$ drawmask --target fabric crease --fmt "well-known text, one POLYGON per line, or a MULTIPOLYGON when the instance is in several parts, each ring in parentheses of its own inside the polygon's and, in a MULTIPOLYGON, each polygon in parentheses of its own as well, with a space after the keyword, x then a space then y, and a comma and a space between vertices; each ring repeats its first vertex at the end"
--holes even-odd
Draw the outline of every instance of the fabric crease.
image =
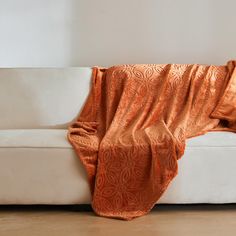
POLYGON ((87 171, 92 197, 92 206, 97 215, 108 217, 127 220, 147 214, 158 201, 172 180, 178 174, 178 161, 184 154, 186 139, 204 134, 210 131, 223 131, 236 132, 236 61, 232 60, 225 65, 218 66, 212 65, 188 64, 154 64, 120 65, 107 68, 93 67, 91 90, 77 121, 68 127, 68 139, 74 148, 76 153, 87 171))

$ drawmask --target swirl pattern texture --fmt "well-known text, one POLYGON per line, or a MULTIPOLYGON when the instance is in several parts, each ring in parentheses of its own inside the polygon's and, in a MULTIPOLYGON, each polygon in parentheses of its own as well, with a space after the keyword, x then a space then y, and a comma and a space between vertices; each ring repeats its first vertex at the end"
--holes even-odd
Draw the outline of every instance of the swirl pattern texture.
POLYGON ((236 61, 232 60, 225 65, 218 66, 212 65, 188 64, 149 64, 119 65, 108 68, 93 67, 91 90, 83 108, 76 121, 68 127, 68 138, 87 172, 92 196, 92 206, 95 212, 101 216, 129 220, 147 214, 156 203, 178 172, 178 161, 184 154, 186 139, 200 135, 210 131, 225 131, 236 132, 236 61))

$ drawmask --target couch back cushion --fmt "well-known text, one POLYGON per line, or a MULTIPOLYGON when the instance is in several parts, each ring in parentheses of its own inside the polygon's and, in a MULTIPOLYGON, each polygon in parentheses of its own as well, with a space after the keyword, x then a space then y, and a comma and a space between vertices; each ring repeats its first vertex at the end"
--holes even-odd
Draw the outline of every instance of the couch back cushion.
POLYGON ((63 129, 67 128, 69 124, 75 120, 79 113, 89 93, 92 69, 88 67, 72 67, 70 68, 0 68, 0 129, 54 128, 59 128, 63 129))

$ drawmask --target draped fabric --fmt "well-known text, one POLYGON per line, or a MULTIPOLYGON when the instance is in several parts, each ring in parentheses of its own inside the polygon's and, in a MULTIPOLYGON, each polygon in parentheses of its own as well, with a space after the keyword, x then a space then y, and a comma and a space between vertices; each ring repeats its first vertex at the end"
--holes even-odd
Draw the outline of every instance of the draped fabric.
POLYGON ((155 64, 121 65, 105 68, 93 67, 91 91, 77 120, 68 127, 68 138, 87 172, 92 196, 92 206, 97 215, 128 220, 147 214, 157 202, 172 180, 178 173, 178 161, 184 153, 186 139, 203 134, 209 131, 227 131, 236 132, 236 61, 231 60, 225 65, 218 66, 212 65, 188 64, 155 64))

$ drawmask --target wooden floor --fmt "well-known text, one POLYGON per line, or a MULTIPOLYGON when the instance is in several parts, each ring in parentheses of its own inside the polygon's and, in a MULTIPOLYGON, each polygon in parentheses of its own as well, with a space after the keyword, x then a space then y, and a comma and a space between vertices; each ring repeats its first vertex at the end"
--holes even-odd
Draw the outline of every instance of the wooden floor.
POLYGON ((200 236, 204 235, 211 236, 211 235, 218 236, 236 236, 236 204, 226 204, 224 205, 158 205, 146 216, 135 219, 131 221, 126 221, 110 219, 95 216, 88 206, 9 206, 0 206, 0 236, 6 236, 10 235, 19 236, 36 236, 40 235, 49 236, 63 236, 61 235, 76 236, 93 235, 98 236, 103 235, 110 236, 117 235, 122 236, 131 235, 140 236, 138 235, 175 236, 200 236))

